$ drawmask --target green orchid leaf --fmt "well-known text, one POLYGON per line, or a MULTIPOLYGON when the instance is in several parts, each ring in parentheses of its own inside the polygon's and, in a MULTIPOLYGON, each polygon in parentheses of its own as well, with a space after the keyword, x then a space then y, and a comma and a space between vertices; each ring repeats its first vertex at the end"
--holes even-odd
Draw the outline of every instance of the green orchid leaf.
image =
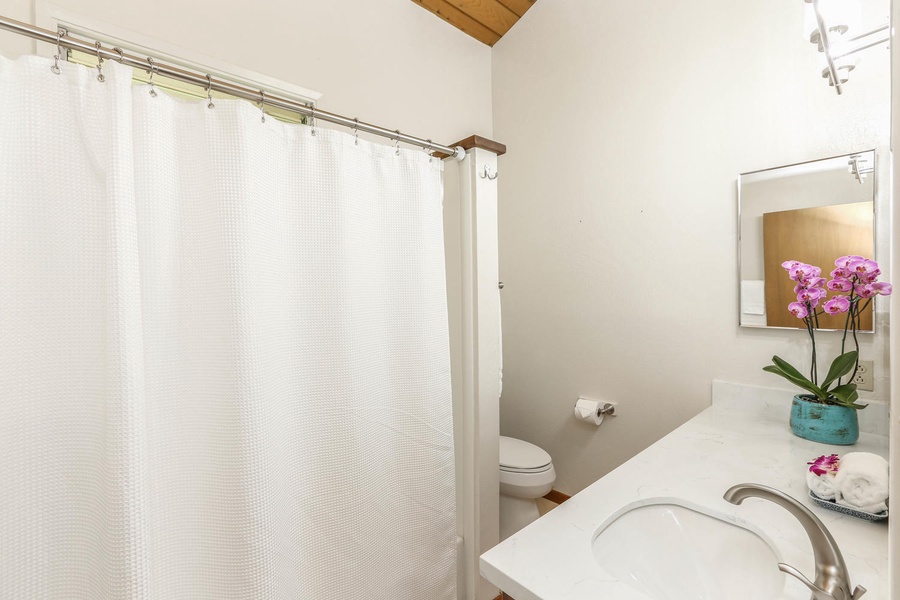
MULTIPOLYGON (((797 377, 792 374, 787 372, 775 365, 764 366, 762 370, 781 376, 793 384, 809 392, 818 398, 825 400, 827 395, 817 386, 803 376, 797 377)), ((796 369, 791 368, 796 374, 796 369)))
POLYGON ((804 378, 798 379, 787 373, 775 366, 770 365, 763 368, 765 371, 779 375, 798 387, 821 399, 825 399, 826 397, 822 390, 804 378))
POLYGON ((794 378, 806 381, 810 384, 815 385, 814 383, 807 378, 798 370, 781 358, 776 355, 772 357, 772 362, 780 369, 794 378))
POLYGON ((831 383, 849 373, 854 368, 857 359, 858 353, 854 350, 838 356, 832 363, 827 375, 821 386, 823 390, 827 390, 831 383))
POLYGON ((865 409, 869 405, 865 405, 853 402, 849 403, 837 402, 833 405, 840 406, 857 410, 865 409))
POLYGON ((831 395, 838 399, 842 405, 851 405, 858 397, 858 393, 856 390, 856 384, 850 383, 836 387, 832 392, 831 390, 831 395))

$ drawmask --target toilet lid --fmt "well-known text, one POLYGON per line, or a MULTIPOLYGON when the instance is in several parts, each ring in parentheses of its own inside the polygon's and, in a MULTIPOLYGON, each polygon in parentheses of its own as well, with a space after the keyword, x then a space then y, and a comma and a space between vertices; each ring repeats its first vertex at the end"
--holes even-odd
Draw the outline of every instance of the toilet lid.
POLYGON ((541 448, 537 446, 519 439, 504 436, 500 436, 499 459, 501 469, 530 470, 539 470, 551 464, 551 456, 541 448))

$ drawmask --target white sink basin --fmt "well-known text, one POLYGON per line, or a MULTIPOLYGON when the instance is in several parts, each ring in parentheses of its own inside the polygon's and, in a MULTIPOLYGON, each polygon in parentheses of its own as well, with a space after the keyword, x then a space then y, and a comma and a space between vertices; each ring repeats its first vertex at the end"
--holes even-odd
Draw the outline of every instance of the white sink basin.
POLYGON ((778 570, 779 554, 763 533, 750 524, 671 497, 643 501, 625 507, 597 529, 592 543, 595 560, 609 574, 655 600, 759 600, 779 597, 784 585, 784 575, 778 570))

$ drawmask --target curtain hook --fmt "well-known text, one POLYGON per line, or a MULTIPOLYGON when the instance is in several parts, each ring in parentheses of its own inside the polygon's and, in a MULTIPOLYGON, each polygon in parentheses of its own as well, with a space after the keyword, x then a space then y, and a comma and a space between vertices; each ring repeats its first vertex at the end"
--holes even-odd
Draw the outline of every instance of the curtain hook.
POLYGON ((124 53, 121 47, 113 47, 113 51, 115 51, 118 55, 118 62, 122 63, 124 60, 124 53))
POLYGON ((51 72, 58 75, 62 72, 59 66, 59 62, 62 56, 61 37, 66 34, 66 30, 62 28, 58 28, 56 40, 56 47, 57 51, 55 55, 53 56, 54 60, 54 64, 51 68, 51 72))
POLYGON ((314 104, 311 108, 311 118, 310 122, 311 128, 311 134, 314 138, 316 135, 316 108, 314 104))
POLYGON ((154 62, 153 58, 148 56, 146 60, 147 60, 149 66, 148 70, 149 76, 149 82, 150 88, 149 93, 151 97, 157 97, 157 93, 155 88, 154 79, 154 74, 157 72, 158 68, 154 62))
POLYGON ((261 113, 261 123, 265 123, 266 118, 266 114, 264 109, 265 99, 265 94, 264 90, 259 90, 260 98, 259 102, 261 113))
POLYGON ((354 144, 358 146, 358 132, 359 120, 358 118, 354 118, 353 135, 354 133, 354 144))
POLYGON ((429 158, 429 163, 433 163, 433 143, 431 139, 428 139, 427 142, 428 142, 428 146, 424 149, 429 158))
POLYGON ((207 107, 212 110, 215 106, 211 94, 211 76, 207 72, 206 76, 207 82, 207 95, 208 103, 207 107))
POLYGON ((395 143, 394 145, 395 149, 395 155, 398 156, 400 155, 400 149, 399 145, 400 141, 400 134, 399 130, 395 130, 394 133, 395 133, 395 137, 393 138, 395 143))
POLYGON ((96 41, 95 44, 96 48, 96 52, 98 60, 97 67, 98 72, 97 79, 101 83, 105 81, 105 77, 102 72, 103 59, 101 55, 101 50, 102 46, 100 41, 96 41))

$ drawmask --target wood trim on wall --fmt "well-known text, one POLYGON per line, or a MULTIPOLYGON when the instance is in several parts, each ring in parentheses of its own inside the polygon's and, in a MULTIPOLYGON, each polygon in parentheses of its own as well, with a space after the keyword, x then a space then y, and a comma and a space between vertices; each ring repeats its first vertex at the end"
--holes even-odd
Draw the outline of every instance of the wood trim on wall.
MULTIPOLYGON (((450 145, 453 147, 459 146, 466 150, 470 150, 474 148, 485 149, 499 156, 505 154, 507 150, 506 145, 477 135, 473 135, 450 145)), ((447 158, 449 155, 439 152, 433 152, 434 156, 441 159, 447 158)))

